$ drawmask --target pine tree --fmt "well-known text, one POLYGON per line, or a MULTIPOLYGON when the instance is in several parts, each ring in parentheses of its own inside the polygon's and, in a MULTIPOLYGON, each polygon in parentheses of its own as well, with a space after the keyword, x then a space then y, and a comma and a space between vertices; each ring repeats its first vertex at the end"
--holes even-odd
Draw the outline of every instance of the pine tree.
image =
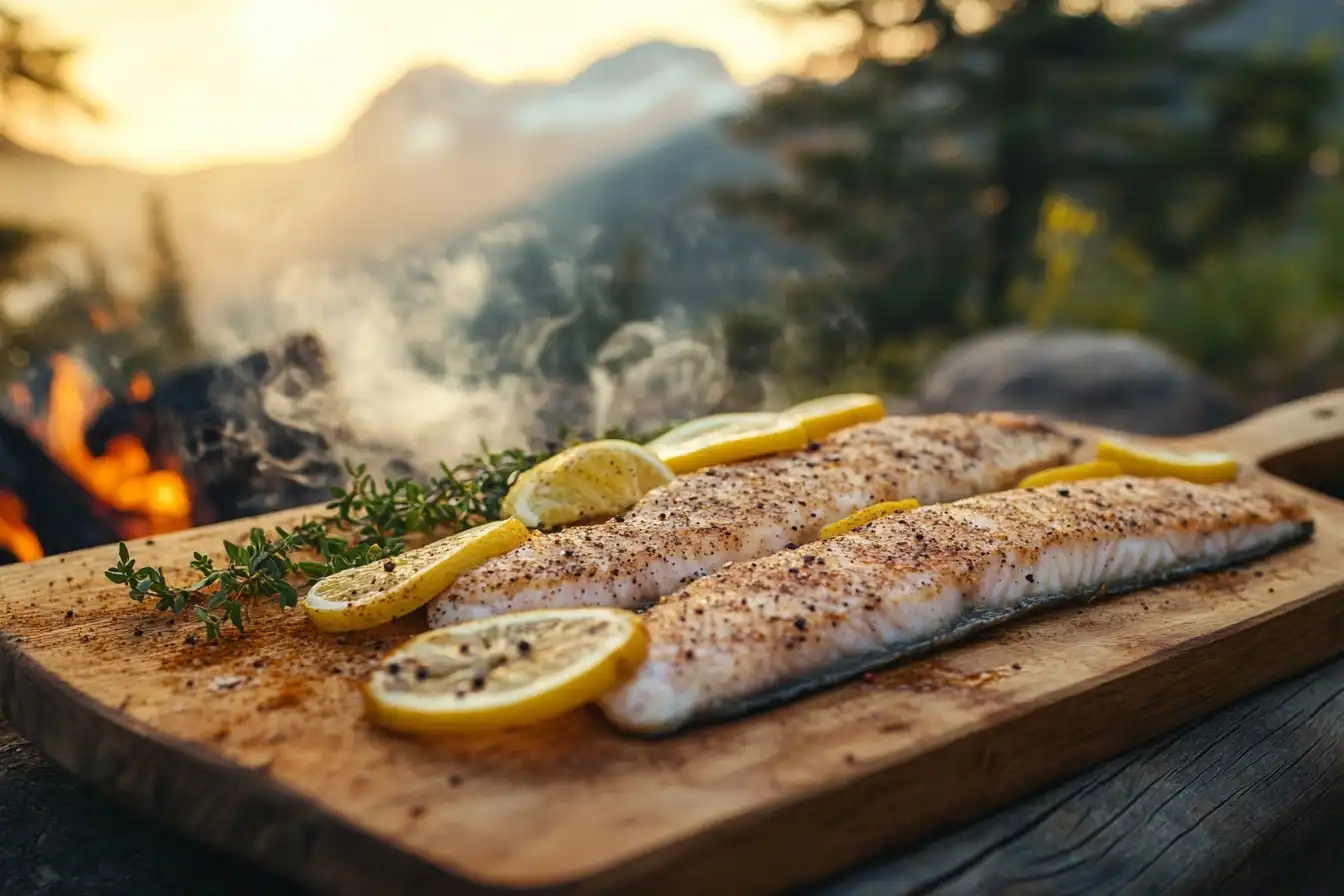
POLYGON ((6 130, 17 108, 26 102, 41 99, 49 101, 57 107, 73 108, 87 116, 97 118, 101 113, 99 107, 75 89, 68 79, 68 66, 79 51, 76 46, 51 42, 36 34, 30 20, 0 7, 0 132, 6 130))
POLYGON ((188 288, 178 249, 172 237, 163 196, 153 192, 147 200, 151 256, 149 275, 150 285, 145 304, 158 321, 165 363, 172 366, 194 360, 198 351, 197 338, 188 313, 188 288))
POLYGON ((1012 319, 1011 286, 1034 266, 1033 242, 1043 201, 1053 191, 1073 192, 1102 206, 1118 235, 1152 254, 1157 263, 1177 265, 1239 237, 1249 225, 1283 212, 1293 196, 1319 137, 1319 115, 1331 98, 1329 71, 1309 59, 1252 60, 1191 47, 1196 28, 1238 6, 1241 0, 1195 0, 1180 9, 1122 25, 1099 13, 1068 15, 1051 0, 811 0, 774 9, 777 16, 797 21, 845 22, 857 26, 855 39, 836 52, 819 58, 810 73, 846 72, 838 84, 803 77, 767 97, 734 128, 740 140, 782 150, 791 176, 784 184, 719 191, 720 207, 766 222, 785 235, 820 245, 835 263, 828 272, 794 283, 783 296, 786 315, 810 345, 814 371, 871 356, 882 343, 932 331, 953 336, 975 326, 1004 324, 1012 319))
MULTIPOLYGON (((35 33, 29 20, 0 7, 0 153, 5 149, 7 132, 18 114, 31 111, 34 100, 44 100, 58 107, 66 106, 93 118, 100 114, 98 107, 76 90, 68 80, 67 69, 78 49, 73 46, 51 43, 35 33)), ((20 276, 20 261, 27 254, 52 237, 52 233, 25 226, 17 222, 0 222, 0 286, 20 276)))
POLYGON ((631 237, 624 242, 615 262, 612 266, 607 288, 607 305, 612 324, 618 329, 622 323, 652 319, 657 316, 649 283, 648 254, 643 242, 638 237, 631 237))

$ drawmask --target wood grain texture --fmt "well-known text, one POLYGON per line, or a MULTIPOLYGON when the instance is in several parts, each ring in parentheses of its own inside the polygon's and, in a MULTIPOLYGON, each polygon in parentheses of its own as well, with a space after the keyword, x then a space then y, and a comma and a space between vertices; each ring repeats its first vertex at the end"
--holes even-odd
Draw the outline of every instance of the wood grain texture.
MULTIPOLYGON (((1344 650, 1344 507, 1320 496, 1310 496, 1319 531, 1315 540, 1255 566, 1023 621, 936 656, 756 717, 651 743, 622 738, 589 712, 523 732, 424 741, 385 735, 363 723, 357 686, 382 651, 416 627, 413 621, 342 639, 315 634, 300 614, 265 610, 247 639, 215 647, 186 644, 179 627, 126 600, 99 579, 114 553, 103 548, 0 571, 0 626, 9 638, 0 648, 0 706, 16 728, 55 760, 147 813, 327 892, 410 893, 430 886, 464 892, 505 886, 564 891, 748 892, 773 890, 816 878, 986 811, 1344 650)), ((1253 459, 1339 434, 1344 398, 1333 393, 1187 444, 1219 444, 1253 459)), ((236 523, 136 544, 136 554, 181 575, 192 550, 210 550, 243 526, 236 523)))
MULTIPOLYGON (((815 896, 895 896, 918 893, 950 896, 1027 890, 1045 896, 1140 893, 1143 879, 1161 880, 1164 894, 1313 896, 1338 893, 1344 863, 1344 699, 1323 697, 1344 692, 1344 660, 1337 661, 1252 696, 1171 736, 1160 739, 997 814, 804 891, 815 896), (1236 775, 1237 798, 1221 802, 1217 795, 1226 775, 1236 775), (1093 873, 1085 863, 1100 860, 1104 874, 1093 873), (1176 838, 1199 848, 1172 848, 1176 838)), ((181 896, 223 896, 245 892, 262 896, 298 896, 302 891, 221 856, 107 802, 43 758, 0 723, 0 869, 0 896, 181 896)))
POLYGON ((818 888, 816 896, 894 896, 917 893, 932 896, 1012 892, 1066 894, 1210 893, 1233 894, 1337 892, 1344 864, 1344 742, 1344 662, 1338 661, 1235 704, 1195 725, 1157 739, 1123 756, 925 847, 847 875, 818 888))

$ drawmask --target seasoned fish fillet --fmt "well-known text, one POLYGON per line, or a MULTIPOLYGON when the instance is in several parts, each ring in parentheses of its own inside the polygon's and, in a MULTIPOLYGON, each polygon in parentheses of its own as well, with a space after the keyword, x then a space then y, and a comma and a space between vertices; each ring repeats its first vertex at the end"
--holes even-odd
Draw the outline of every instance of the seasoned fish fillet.
POLYGON ((997 414, 891 417, 839 431, 808 451, 711 468, 681 477, 649 494, 630 512, 605 523, 544 535, 459 577, 453 586, 429 604, 430 627, 517 610, 562 606, 605 605, 634 608, 728 564, 765 556, 789 545, 813 541, 823 526, 875 502, 913 497, 924 503, 950 500, 1013 486, 1026 474, 1067 461, 1073 451, 1070 439, 1040 420, 1013 414, 997 414))
POLYGON ((1310 535, 1313 525, 1304 507, 1258 489, 1236 485, 1201 486, 1174 479, 1119 477, 1045 488, 1006 491, 884 517, 842 536, 725 569, 662 599, 644 615, 652 641, 649 657, 631 681, 602 701, 603 712, 619 727, 636 732, 667 732, 699 718, 721 717, 795 696, 1040 606, 1151 585, 1178 575, 1220 567, 1264 554, 1310 535))

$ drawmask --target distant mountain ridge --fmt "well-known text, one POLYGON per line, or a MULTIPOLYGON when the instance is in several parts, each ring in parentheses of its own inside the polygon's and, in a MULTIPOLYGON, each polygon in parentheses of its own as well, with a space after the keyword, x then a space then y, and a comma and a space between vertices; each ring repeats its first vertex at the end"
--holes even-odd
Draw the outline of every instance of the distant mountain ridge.
MULTIPOLYGON (((771 160, 733 145, 710 123, 749 104, 756 90, 736 83, 713 51, 655 40, 600 58, 566 81, 487 84, 447 64, 413 68, 374 98, 336 146, 324 154, 293 162, 221 166, 165 178, 103 166, 76 165, 0 142, 0 217, 25 217, 44 224, 69 224, 104 248, 115 262, 131 268, 145 246, 143 197, 152 187, 165 191, 195 300, 203 302, 262 294, 285 268, 312 260, 387 257, 404 249, 413 254, 452 254, 480 228, 534 214, 556 239, 573 241, 588 230, 645 229, 654 269, 660 252, 689 278, 666 287, 677 304, 701 304, 706 278, 739 296, 776 260, 777 241, 763 241, 708 211, 702 188, 779 173, 771 160), (692 248, 713 260, 692 258, 692 248)), ((1301 50, 1319 36, 1344 35, 1344 6, 1334 0, 1249 0, 1233 12, 1203 26, 1204 44, 1224 48, 1301 50)))
POLYGON ((733 79, 714 52, 658 40, 599 59, 565 82, 483 83, 448 65, 415 68, 375 97, 331 152, 293 162, 220 166, 162 178, 107 166, 76 165, 17 146, 0 146, 0 215, 72 226, 106 248, 113 259, 130 262, 143 244, 142 197, 152 187, 164 191, 197 295, 205 301, 259 291, 282 266, 308 259, 373 251, 420 239, 449 237, 546 192, 573 177, 654 144, 714 116, 744 107, 751 91, 733 79))

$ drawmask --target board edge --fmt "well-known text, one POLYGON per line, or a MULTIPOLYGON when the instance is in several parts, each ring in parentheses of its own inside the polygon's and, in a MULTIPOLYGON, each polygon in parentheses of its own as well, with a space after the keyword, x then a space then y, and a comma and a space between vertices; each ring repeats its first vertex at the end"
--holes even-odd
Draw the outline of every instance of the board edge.
MULTIPOLYGON (((1038 769, 1004 786, 993 784, 994 745, 986 742, 990 729, 950 738, 932 753, 943 763, 950 749, 981 774, 976 790, 994 789, 989 800, 956 800, 917 833, 865 820, 874 805, 899 806, 901 783, 921 778, 920 763, 935 761, 925 754, 896 756, 835 786, 820 785, 709 825, 643 853, 618 858, 583 875, 534 885, 472 880, 358 826, 280 782, 190 742, 158 732, 73 688, 20 648, 14 637, 0 630, 0 709, 17 731, 68 772, 146 818, 319 892, 345 894, 480 893, 624 892, 632 886, 653 893, 701 892, 766 893, 819 880, 880 854, 947 831, 1169 731, 1187 725, 1235 701, 1344 654, 1343 582, 1329 585, 1278 608, 1145 657, 1102 678, 1005 712, 1011 717, 992 729, 995 738, 1023 739, 1048 711, 1123 690, 1135 676, 1162 675, 1176 657, 1188 666, 1230 638, 1273 638, 1279 628, 1300 626, 1300 613, 1317 608, 1311 629, 1320 641, 1312 649, 1278 652, 1278 662, 1263 665, 1233 686, 1225 675, 1215 693, 1191 700, 1199 682, 1187 675, 1178 688, 1163 690, 1164 720, 1094 731, 1090 746, 1063 766, 1037 761, 1038 769), (218 825, 228 811, 200 812, 192 794, 222 776, 235 782, 243 818, 271 820, 271 834, 249 835, 218 825), (170 784, 145 797, 119 783, 125 766, 135 763, 183 769, 170 784), (779 849, 778 827, 815 829, 818 814, 833 818, 844 831, 844 848, 820 848, 822 839, 835 847, 835 835, 808 836, 779 849), (702 869, 716 856, 735 856, 737 871, 730 880, 702 869), (92 718, 100 733, 81 742, 65 733, 92 718), (321 855, 321 861, 293 862, 293 851, 321 855), (854 795, 865 794, 866 811, 853 811, 854 795), (1004 735, 1004 724, 1018 732, 1004 735)), ((1242 661, 1230 656, 1222 658, 1231 668, 1242 661)))
POLYGON ((519 889, 478 881, 426 860, 354 824, 266 774, 265 769, 253 769, 216 754, 192 742, 164 734, 75 689, 20 648, 14 635, 0 628, 0 716, 43 755, 82 782, 148 820, 229 855, 240 857, 299 885, 334 894, 416 894, 430 891, 464 896, 491 893, 561 893, 561 888, 519 889), (238 815, 258 821, 246 831, 234 831, 217 823, 231 813, 192 800, 221 778, 232 781, 236 802, 249 807, 238 815), (134 765, 180 769, 168 787, 157 787, 146 796, 118 784, 134 765), (290 860, 296 848, 306 854, 321 852, 322 861, 298 864, 290 860), (96 724, 96 736, 73 737, 71 728, 96 724), (321 868, 320 875, 295 873, 298 868, 321 868), (379 868, 377 880, 368 880, 368 868, 379 868))

